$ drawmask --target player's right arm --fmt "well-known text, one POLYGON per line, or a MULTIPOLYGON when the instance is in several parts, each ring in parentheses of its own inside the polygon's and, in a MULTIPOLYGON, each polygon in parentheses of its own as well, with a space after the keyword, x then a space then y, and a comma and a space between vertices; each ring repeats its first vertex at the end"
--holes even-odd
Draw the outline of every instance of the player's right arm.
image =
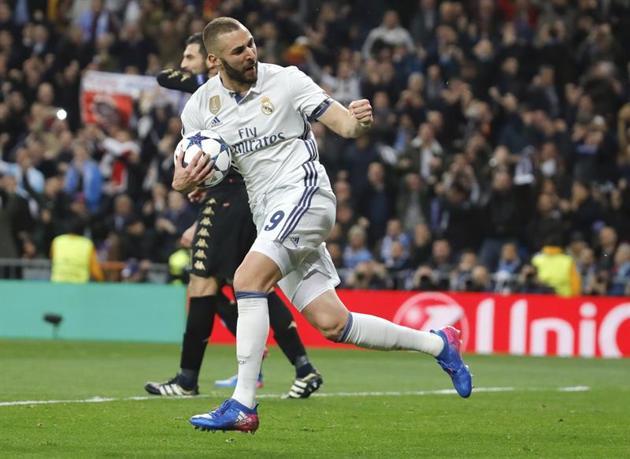
POLYGON ((355 138, 370 130, 373 120, 371 103, 366 99, 359 99, 361 100, 352 101, 347 109, 336 101, 333 101, 329 108, 317 120, 339 135, 345 138, 355 138))
POLYGON ((177 161, 175 161, 175 167, 172 184, 173 189, 179 192, 188 194, 197 188, 212 172, 213 162, 209 160, 209 156, 199 151, 188 165, 184 165, 184 155, 180 154, 177 161))
POLYGON ((293 99, 294 107, 311 121, 317 120, 321 122, 332 131, 345 138, 356 138, 371 128, 373 120, 371 103, 366 99, 362 99, 351 102, 347 109, 332 98, 308 76, 293 66, 285 69, 288 89, 291 93, 293 99))

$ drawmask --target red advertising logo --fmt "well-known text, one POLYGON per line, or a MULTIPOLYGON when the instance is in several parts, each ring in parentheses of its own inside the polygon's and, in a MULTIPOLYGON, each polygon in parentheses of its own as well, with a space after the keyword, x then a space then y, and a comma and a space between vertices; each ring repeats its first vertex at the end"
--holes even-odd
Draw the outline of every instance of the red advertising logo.
POLYGON ((470 327, 465 312, 464 308, 451 297, 445 294, 437 292, 425 292, 413 296, 408 299, 399 307, 394 316, 393 322, 397 324, 424 331, 436 330, 450 325, 462 331, 462 349, 466 349, 468 343, 470 327))
MULTIPOLYGON (((587 297, 565 298, 549 295, 501 295, 481 293, 459 293, 384 291, 338 290, 340 298, 350 311, 374 315, 414 329, 426 331, 451 325, 462 331, 463 347, 467 352, 482 354, 506 353, 511 355, 605 357, 609 358, 630 357, 630 302, 628 298, 610 297, 587 297)), ((340 346, 327 340, 297 312, 295 318, 300 335, 307 346, 340 346)), ((215 333, 212 338, 214 342, 233 342, 233 337, 227 331, 222 335, 215 333)))

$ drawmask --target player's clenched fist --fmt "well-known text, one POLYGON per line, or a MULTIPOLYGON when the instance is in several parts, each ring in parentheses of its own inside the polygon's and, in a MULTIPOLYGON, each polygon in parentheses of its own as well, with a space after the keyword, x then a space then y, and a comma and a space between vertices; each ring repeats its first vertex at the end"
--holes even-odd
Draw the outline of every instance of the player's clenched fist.
POLYGON ((373 123, 372 108, 370 102, 366 99, 361 99, 359 100, 353 101, 350 103, 348 108, 351 115, 363 126, 369 126, 373 123))

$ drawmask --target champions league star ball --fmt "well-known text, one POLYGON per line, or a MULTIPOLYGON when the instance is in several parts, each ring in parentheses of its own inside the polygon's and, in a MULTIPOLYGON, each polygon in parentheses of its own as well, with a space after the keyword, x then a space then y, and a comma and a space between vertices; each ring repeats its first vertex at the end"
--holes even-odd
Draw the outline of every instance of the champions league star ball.
POLYGON ((231 157, 230 148, 220 136, 212 131, 208 130, 202 130, 198 131, 194 131, 184 136, 177 146, 174 153, 174 162, 180 161, 180 154, 184 154, 183 161, 184 167, 188 165, 199 151, 209 156, 210 161, 214 161, 212 172, 206 180, 202 183, 202 187, 207 188, 215 186, 221 182, 227 175, 229 171, 231 162, 231 157))

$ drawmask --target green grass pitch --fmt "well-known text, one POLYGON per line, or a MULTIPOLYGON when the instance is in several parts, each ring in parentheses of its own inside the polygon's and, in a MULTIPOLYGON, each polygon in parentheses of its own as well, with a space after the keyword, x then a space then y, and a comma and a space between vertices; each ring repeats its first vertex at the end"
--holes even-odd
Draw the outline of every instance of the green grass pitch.
POLYGON ((175 374, 180 351, 176 345, 47 341, 0 341, 0 457, 229 457, 312 458, 363 457, 395 458, 410 457, 630 457, 630 360, 599 360, 489 356, 467 356, 478 392, 466 401, 438 390, 452 388, 448 378, 431 358, 417 354, 342 350, 310 350, 311 359, 325 377, 321 395, 307 400, 281 400, 278 396, 289 388, 293 371, 275 346, 264 365, 265 386, 260 392, 261 427, 255 435, 236 433, 204 433, 194 430, 187 421, 190 416, 207 410, 229 396, 230 390, 214 390, 212 380, 229 376, 235 369, 234 348, 229 346, 210 346, 207 351, 200 383, 201 397, 172 399, 144 398, 143 384, 147 380, 162 380, 175 374), (70 402, 37 404, 16 401, 61 401, 70 402), (107 399, 99 403, 80 402, 96 397, 107 399))

